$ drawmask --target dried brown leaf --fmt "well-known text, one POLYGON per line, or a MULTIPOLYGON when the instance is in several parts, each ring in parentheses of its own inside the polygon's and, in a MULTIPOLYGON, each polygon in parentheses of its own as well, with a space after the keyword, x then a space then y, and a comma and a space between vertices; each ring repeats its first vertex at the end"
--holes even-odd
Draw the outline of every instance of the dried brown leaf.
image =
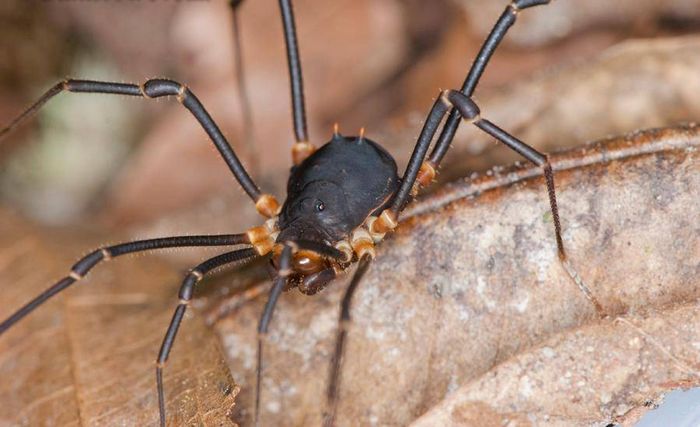
MULTIPOLYGON (((441 417, 461 395, 460 385, 471 392, 468 384, 508 372, 523 376, 522 370, 497 367, 516 357, 527 358, 527 352, 551 340, 577 348, 579 339, 604 354, 607 349, 594 335, 611 320, 602 320, 582 286, 600 303, 604 316, 629 316, 630 322, 668 313, 668 322, 673 321, 673 306, 692 306, 700 295, 700 231, 698 227, 700 191, 700 164, 697 151, 700 141, 700 127, 688 127, 639 133, 553 156, 565 244, 580 280, 577 284, 558 260, 543 180, 538 169, 520 168, 450 186, 413 207, 398 232, 383 244, 356 297, 341 393, 339 425, 406 425, 449 397, 441 417)), ((332 342, 337 324, 338 302, 345 285, 342 280, 312 299, 293 291, 280 299, 267 345, 262 410, 264 425, 318 425, 323 406, 332 342)), ((264 301, 257 301, 216 325, 228 352, 231 371, 242 387, 241 407, 250 409, 254 382, 255 326, 264 301)), ((623 405, 634 406, 646 392, 600 388, 602 401, 606 389, 615 405, 602 405, 590 416, 599 421, 611 420, 623 405)), ((604 376, 614 367, 604 358, 562 358, 572 371, 585 368, 604 376)), ((700 359, 688 341, 673 338, 671 328, 665 334, 686 366, 697 366, 700 359)), ((649 365, 653 382, 689 379, 694 373, 649 365)), ((542 393, 512 413, 537 412, 536 402, 550 398, 551 388, 542 387, 542 393)), ((562 400, 578 391, 577 384, 555 384, 562 400)), ((494 410, 494 415, 511 413, 505 396, 494 410)), ((585 403, 562 420, 572 421, 592 403, 585 403)), ((545 406, 536 418, 557 412, 545 406)), ((644 337, 625 325, 629 336, 644 337)), ((510 379, 498 377, 499 385, 510 379)), ((518 385, 518 376, 509 380, 518 385)))
POLYGON ((513 425, 586 426, 606 420, 626 421, 632 413, 636 417, 650 409, 655 398, 672 389, 700 385, 700 355, 692 343, 699 340, 700 311, 696 301, 678 306, 670 306, 640 314, 634 314, 614 318, 556 335, 537 347, 519 354, 492 369, 489 373, 462 387, 415 422, 413 426, 513 425))
MULTIPOLYGON (((117 261, 101 267, 57 300, 47 303, 0 337, 0 421, 1 426, 70 425, 158 425, 158 413, 154 369, 157 352, 175 306, 178 275, 169 265, 150 258, 117 261)), ((171 425, 233 425, 228 416, 238 391, 229 374, 216 337, 205 326, 199 316, 186 316, 165 372, 166 397, 171 425)), ((49 240, 64 241, 69 248, 75 248, 79 241, 88 246, 86 239, 38 229, 4 210, 0 210, 0 284, 0 319, 6 317, 67 272, 72 258, 79 254, 49 240)))

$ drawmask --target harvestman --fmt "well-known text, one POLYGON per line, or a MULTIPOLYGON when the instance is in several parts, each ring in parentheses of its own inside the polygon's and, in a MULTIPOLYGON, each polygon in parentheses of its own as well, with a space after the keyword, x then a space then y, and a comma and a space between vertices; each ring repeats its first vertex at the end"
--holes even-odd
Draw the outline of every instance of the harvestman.
POLYGON ((339 328, 328 386, 325 425, 334 425, 344 345, 353 294, 375 255, 374 246, 397 227, 399 214, 420 189, 432 182, 462 120, 471 123, 543 169, 553 219, 559 259, 565 261, 552 169, 547 157, 483 117, 471 96, 490 58, 521 10, 549 3, 549 0, 515 0, 507 6, 483 44, 460 91, 450 90, 442 91, 432 106, 403 175, 399 178, 395 159, 378 144, 365 137, 362 130, 359 136, 342 136, 336 127, 330 141, 318 148, 308 141, 302 76, 291 0, 280 0, 290 78, 295 142, 292 148, 293 167, 288 183, 286 201, 280 206, 274 196, 261 192, 212 118, 197 98, 185 85, 166 79, 152 79, 140 85, 109 82, 68 79, 53 86, 36 102, 0 132, 0 139, 43 106, 50 99, 63 91, 114 94, 146 98, 173 97, 190 111, 206 132, 240 185, 255 204, 257 210, 267 221, 240 234, 169 237, 136 241, 99 248, 73 264, 69 274, 16 312, 0 324, 0 335, 48 299, 81 279, 98 263, 126 254, 173 247, 245 246, 209 259, 195 267, 186 276, 179 291, 179 301, 157 357, 156 374, 161 426, 166 420, 163 380, 163 371, 185 311, 191 300, 195 286, 206 274, 220 266, 265 257, 270 259, 277 273, 258 326, 258 351, 255 419, 258 425, 263 354, 263 339, 267 332, 276 303, 283 289, 297 287, 303 294, 314 295, 357 261, 358 265, 342 300, 339 328), (448 112, 447 119, 429 155, 428 150, 439 126, 448 112))

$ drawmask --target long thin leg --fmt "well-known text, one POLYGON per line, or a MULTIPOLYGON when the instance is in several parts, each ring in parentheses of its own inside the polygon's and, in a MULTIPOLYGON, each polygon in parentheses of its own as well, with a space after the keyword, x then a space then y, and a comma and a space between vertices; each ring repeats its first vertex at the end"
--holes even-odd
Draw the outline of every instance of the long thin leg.
POLYGON ((47 300, 81 279, 95 266, 102 261, 127 254, 158 249, 177 247, 231 246, 233 245, 248 244, 247 234, 227 235, 180 236, 136 241, 100 248, 85 256, 72 266, 69 274, 21 308, 0 324, 0 335, 47 300))
POLYGON ((280 263, 277 277, 270 292, 268 299, 263 312, 261 316, 258 328, 258 347, 256 375, 255 416, 255 427, 259 425, 261 386, 263 363, 263 341, 267 334, 272 315, 278 299, 287 282, 287 278, 291 273, 292 246, 285 244, 284 248, 280 257, 280 263))
MULTIPOLYGON (((398 213, 403 209, 414 187, 417 177, 420 185, 426 185, 435 175, 435 171, 446 153, 453 139, 460 122, 460 116, 456 108, 452 108, 438 139, 431 152, 428 161, 424 162, 425 157, 437 128, 445 113, 445 107, 438 98, 432 107, 403 176, 401 185, 394 200, 390 211, 386 213, 390 217, 376 225, 384 231, 393 227, 397 222, 398 213), (424 169, 424 173, 419 176, 420 168, 424 169)), ((491 57, 509 29, 515 23, 519 10, 549 3, 550 0, 514 0, 505 9, 482 46, 470 69, 461 89, 462 93, 470 98, 491 57)))
MULTIPOLYGON (((303 81, 294 14, 291 0, 279 0, 280 11, 282 20, 285 43, 291 94, 292 114, 295 142, 292 148, 292 158, 295 165, 299 164, 316 150, 315 146, 308 142, 308 136, 303 81)), ((244 0, 230 0, 230 4, 234 11, 235 20, 236 9, 244 0)), ((238 75, 241 76, 242 66, 238 70, 238 75)), ((242 84, 239 76, 239 89, 242 84)), ((238 43, 238 35, 235 39, 238 43)), ((233 30, 237 32, 237 28, 233 30)))
MULTIPOLYGON (((483 44, 472 65, 461 89, 462 93, 469 97, 472 95, 490 59, 509 29, 515 22, 519 11, 531 7, 548 4, 551 0, 514 0, 507 6, 483 44)), ((439 164, 449 148, 460 123, 460 118, 457 113, 456 109, 452 109, 444 126, 436 144, 431 153, 429 158, 431 163, 435 165, 439 164)))
POLYGON ((431 142, 441 121, 450 106, 446 104, 439 97, 433 105, 426 121, 425 122, 403 176, 401 184, 393 201, 390 210, 396 219, 408 200, 409 196, 418 176, 420 169, 431 142))
POLYGON ((292 104, 293 108, 293 118, 295 137, 297 143, 302 143, 308 141, 302 73, 296 33, 295 22, 291 0, 279 0, 282 20, 283 24, 286 49, 290 80, 292 104))
POLYGON ((566 256, 561 235, 561 228, 556 197, 552 168, 546 155, 541 153, 508 133, 491 122, 481 117, 479 108, 470 98, 458 91, 449 90, 442 93, 433 106, 409 161, 405 175, 390 208, 382 213, 375 223, 373 231, 384 232, 396 226, 398 215, 407 202, 411 190, 426 184, 433 176, 438 165, 423 161, 428 147, 438 125, 448 108, 455 109, 460 117, 472 123, 480 129, 492 136, 530 161, 543 169, 553 218, 558 254, 561 260, 565 260, 566 256), (422 176, 418 176, 421 171, 425 172, 422 176))
POLYGON ((542 168, 548 192, 551 210, 553 217, 558 254, 561 259, 565 260, 566 256, 561 235, 561 227, 557 204, 554 180, 553 175, 552 168, 547 156, 539 152, 532 147, 518 139, 488 120, 481 117, 478 106, 471 99, 460 92, 454 91, 446 91, 440 98, 445 102, 456 108, 464 119, 472 123, 480 129, 519 154, 537 166, 542 168))
POLYGON ((372 259, 369 255, 365 255, 359 261, 358 266, 352 279, 350 284, 347 288, 341 304, 338 333, 330 372, 327 393, 327 403, 326 414, 324 414, 324 427, 333 427, 337 409, 338 393, 341 383, 341 372, 347 329, 351 321, 350 310, 353 296, 363 276, 368 269, 372 259))
POLYGON ((24 111, 9 124, 4 128, 0 130, 0 140, 2 140, 6 135, 10 133, 23 122, 34 114, 47 102, 56 95, 64 90, 63 86, 63 82, 56 84, 43 94, 37 101, 24 111))
POLYGON ((295 143, 292 147, 292 159, 294 164, 298 165, 315 151, 316 147, 308 141, 307 125, 303 84, 303 78, 297 40, 295 20, 291 0, 279 0, 281 14, 283 26, 290 82, 291 95, 295 143))
POLYGON ((151 99, 166 96, 175 96, 178 101, 192 113, 208 135, 240 185, 254 202, 259 212, 268 217, 276 215, 279 209, 279 205, 271 195, 263 194, 249 175, 232 148, 214 121, 199 100, 187 87, 175 81, 164 79, 152 79, 140 85, 98 81, 69 79, 55 85, 50 89, 36 102, 0 132, 0 136, 4 135, 19 124, 37 110, 50 99, 63 91, 89 93, 115 94, 140 97, 151 99))
POLYGON ((175 311, 162 343, 157 360, 156 367, 156 374, 160 419, 160 426, 165 427, 165 404, 162 372, 167 361, 179 328, 187 307, 190 303, 193 293, 195 285, 209 272, 218 267, 236 262, 253 259, 259 256, 253 248, 247 248, 225 253, 212 258, 200 264, 189 272, 183 281, 179 294, 180 301, 175 311))

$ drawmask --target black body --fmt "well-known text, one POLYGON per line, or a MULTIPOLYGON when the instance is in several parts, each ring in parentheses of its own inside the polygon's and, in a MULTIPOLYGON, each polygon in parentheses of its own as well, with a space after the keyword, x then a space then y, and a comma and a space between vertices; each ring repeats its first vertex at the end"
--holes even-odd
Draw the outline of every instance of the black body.
POLYGON ((299 165, 292 167, 287 190, 287 197, 279 216, 280 233, 276 242, 303 240, 322 242, 331 245, 346 238, 372 214, 377 213, 386 207, 400 186, 396 163, 391 155, 378 144, 366 138, 334 135, 333 139, 316 151, 299 165))

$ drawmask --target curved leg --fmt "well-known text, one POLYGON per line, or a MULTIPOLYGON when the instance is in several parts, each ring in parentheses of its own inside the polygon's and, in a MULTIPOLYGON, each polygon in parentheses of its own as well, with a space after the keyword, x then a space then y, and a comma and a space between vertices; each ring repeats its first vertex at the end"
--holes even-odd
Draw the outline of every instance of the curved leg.
POLYGON ((351 321, 350 309, 353 296, 363 276, 368 269, 372 259, 369 255, 365 255, 360 260, 354 275, 344 295, 341 305, 341 310, 339 320, 338 334, 336 340, 334 353, 329 378, 327 393, 326 413, 324 415, 324 427, 332 427, 334 424, 337 407, 338 396, 341 383, 341 373, 347 329, 351 321))
POLYGON ((167 96, 174 96, 183 106, 189 110, 208 135, 238 182, 248 195, 255 203, 258 210, 263 216, 270 217, 276 215, 279 209, 279 205, 272 195, 263 194, 249 175, 232 148, 214 121, 196 96, 185 86, 175 81, 164 79, 151 79, 141 85, 99 81, 68 79, 53 86, 36 102, 14 120, 5 128, 0 131, 0 138, 6 134, 34 113, 49 100, 63 91, 89 93, 114 94, 141 97, 149 99, 167 96))
POLYGON ((460 92, 451 90, 443 93, 441 97, 443 102, 457 109, 461 117, 470 122, 480 129, 522 156, 543 170, 548 193, 555 231, 559 259, 566 260, 566 255, 561 235, 561 228, 556 197, 555 187, 552 168, 547 156, 539 152, 532 147, 518 139, 488 120, 481 117, 478 106, 468 97, 460 92))
MULTIPOLYGON (((461 117, 456 108, 452 108, 440 135, 430 154, 428 162, 425 159, 436 131, 447 110, 450 106, 438 99, 434 104, 427 118, 402 178, 402 182, 390 210, 384 212, 375 226, 380 233, 393 229, 398 223, 398 215, 408 201, 410 195, 417 193, 416 181, 419 186, 424 186, 431 182, 442 159, 446 153, 454 137, 461 117)), ((509 28, 515 23, 518 13, 524 9, 540 5, 548 4, 551 0, 513 0, 505 9, 497 21, 478 53, 465 79, 461 91, 467 97, 471 96, 491 57, 505 36, 509 28)))
POLYGON ((180 301, 174 313, 160 349, 156 365, 156 375, 158 395, 160 419, 160 426, 165 427, 165 404, 162 372, 168 359, 174 341, 187 307, 191 300, 195 284, 201 280, 204 275, 218 267, 236 262, 253 259, 258 256, 257 252, 251 248, 247 248, 225 253, 212 258, 200 264, 189 272, 183 281, 179 294, 180 301))
POLYGON ((427 149, 440 121, 449 108, 456 110, 461 118, 473 124, 483 131, 492 136, 537 166, 542 168, 546 183, 554 225, 558 254, 560 260, 566 260, 566 255, 561 236, 561 229, 552 168, 546 155, 539 152, 530 146, 511 135, 491 122, 481 117, 479 108, 473 100, 459 91, 449 90, 441 93, 432 108, 428 119, 425 124, 411 158, 402 184, 390 208, 384 212, 375 223, 377 228, 373 231, 383 232, 392 228, 392 224, 396 223, 396 219, 408 200, 411 189, 416 190, 421 186, 427 185, 434 176, 435 170, 439 164, 434 165, 429 162, 423 162, 427 149), (384 220, 387 215, 391 218, 384 220))
MULTIPOLYGON (((515 23, 518 14, 521 10, 536 6, 549 4, 551 0, 513 0, 505 9, 485 41, 476 57, 462 86, 461 91, 464 95, 471 97, 490 59, 511 26, 515 23)), ((455 108, 453 108, 450 113, 436 144, 430 155, 430 162, 434 165, 438 165, 446 153, 452 141, 460 123, 460 118, 455 108)))
POLYGON ((115 257, 133 253, 165 248, 182 247, 227 246, 248 244, 248 239, 246 234, 228 235, 181 236, 143 240, 119 244, 100 248, 85 256, 72 266, 69 274, 21 308, 0 324, 0 335, 47 300, 81 279, 94 267, 99 263, 115 257))
POLYGON ((461 118, 468 120, 538 166, 542 167, 547 186, 550 205, 554 220, 555 233, 559 258, 565 260, 566 256, 562 242, 560 221, 558 212, 552 168, 546 156, 496 126, 492 123, 479 117, 479 109, 470 98, 491 57, 509 29, 516 21, 518 13, 524 9, 540 5, 548 4, 551 0, 513 0, 505 9, 482 46, 470 69, 460 92, 454 91, 446 91, 435 101, 422 130, 403 176, 401 185, 389 209, 385 210, 373 224, 373 231, 383 233, 396 227, 398 223, 398 216, 405 206, 411 195, 415 195, 420 187, 428 185, 434 178, 438 167, 452 142, 461 118), (450 113, 427 161, 425 159, 434 136, 448 109, 450 113))

